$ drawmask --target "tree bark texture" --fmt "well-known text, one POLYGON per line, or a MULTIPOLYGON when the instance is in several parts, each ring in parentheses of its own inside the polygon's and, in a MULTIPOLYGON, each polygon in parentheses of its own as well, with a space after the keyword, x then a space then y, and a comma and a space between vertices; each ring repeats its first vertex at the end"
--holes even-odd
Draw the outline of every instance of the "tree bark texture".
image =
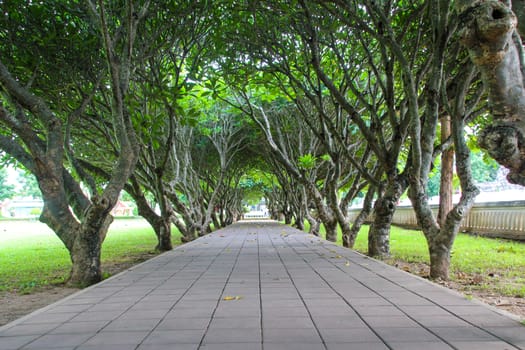
POLYGON ((285 217, 285 223, 286 225, 290 225, 292 222, 293 217, 293 213, 289 210, 287 209, 283 209, 284 219, 285 217))
MULTIPOLYGON (((525 93, 519 51, 513 38, 516 29, 517 19, 513 12, 504 3, 494 0, 468 1, 458 1, 457 9, 464 25, 461 31, 462 43, 468 50, 472 60, 482 73, 483 80, 488 88, 493 119, 493 123, 484 129, 478 137, 480 146, 485 149, 496 161, 510 170, 507 177, 510 183, 525 185, 525 93)), ((523 13, 523 7, 516 9, 523 13)))
POLYGON ((372 205, 375 192, 375 188, 371 186, 368 190, 363 203, 363 208, 355 219, 352 225, 351 229, 347 238, 343 237, 343 245, 347 239, 346 247, 350 248, 354 247, 357 236, 363 224, 370 215, 372 211, 372 205))
POLYGON ((330 221, 323 221, 323 224, 325 228, 326 234, 325 239, 332 242, 337 242, 337 220, 332 220, 330 221))
POLYGON ((168 251, 173 249, 171 238, 171 220, 169 215, 167 218, 163 218, 156 223, 155 230, 158 242, 155 248, 158 251, 163 252, 168 251))
POLYGON ((407 179, 403 175, 399 175, 390 179, 384 194, 376 200, 374 207, 374 220, 370 227, 368 237, 368 252, 369 256, 386 257, 390 256, 390 247, 389 242, 390 234, 390 230, 394 213, 398 202, 401 196, 405 191, 408 185, 407 179))
POLYGON ((320 223, 313 215, 309 214, 306 215, 307 220, 309 223, 310 224, 309 233, 315 236, 320 236, 320 223))
MULTIPOLYGON (((453 207, 453 172, 454 152, 453 148, 449 148, 444 150, 441 156, 441 171, 439 201, 438 221, 440 226, 443 227, 448 213, 453 207)), ((451 125, 450 116, 446 115, 441 118, 441 141, 443 145, 451 135, 451 125)))
POLYGON ((71 249, 71 254, 72 267, 70 277, 68 283, 83 287, 94 284, 102 280, 101 259, 101 247, 106 235, 109 226, 114 219, 110 216, 106 216, 101 224, 93 224, 89 222, 85 222, 79 226, 79 231, 75 234, 76 238, 71 249))
POLYGON ((512 9, 516 16, 518 20, 518 29, 519 33, 522 38, 525 37, 525 0, 512 0, 512 9))
POLYGON ((197 234, 198 219, 195 219, 191 212, 195 213, 199 210, 195 208, 188 208, 178 197, 176 192, 171 190, 166 193, 171 202, 174 206, 176 211, 182 216, 182 220, 176 218, 172 216, 172 221, 181 233, 182 234, 181 241, 185 243, 189 242, 195 239, 197 234))
MULTIPOLYGON (((327 204, 334 218, 341 229, 343 246, 348 248, 348 239, 350 235, 351 230, 350 221, 348 217, 348 210, 346 201, 340 205, 339 201, 337 181, 339 178, 340 170, 337 165, 333 170, 333 175, 331 176, 329 181, 327 180, 325 185, 326 199, 327 204)), ((337 241, 337 228, 335 231, 335 238, 337 241)))
POLYGON ((297 229, 303 231, 304 229, 304 217, 302 215, 298 214, 295 220, 294 225, 297 229))

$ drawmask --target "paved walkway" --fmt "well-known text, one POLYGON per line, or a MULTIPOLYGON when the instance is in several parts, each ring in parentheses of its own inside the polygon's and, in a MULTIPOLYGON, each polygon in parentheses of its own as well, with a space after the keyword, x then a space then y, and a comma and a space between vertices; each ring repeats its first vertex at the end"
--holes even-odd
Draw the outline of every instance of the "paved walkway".
POLYGON ((0 350, 12 349, 145 350, 173 349, 178 350, 252 350, 314 350, 359 349, 369 350, 400 349, 407 350, 470 349, 474 350, 525 349, 525 328, 516 321, 480 304, 469 301, 457 294, 359 254, 274 222, 244 222, 214 233, 155 258, 128 271, 0 328, 0 350))

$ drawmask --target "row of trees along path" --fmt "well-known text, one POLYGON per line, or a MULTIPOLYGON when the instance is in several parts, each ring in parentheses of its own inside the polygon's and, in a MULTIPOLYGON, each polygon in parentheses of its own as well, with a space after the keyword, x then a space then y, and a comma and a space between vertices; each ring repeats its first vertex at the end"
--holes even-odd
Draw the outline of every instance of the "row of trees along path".
POLYGON ((170 2, 85 0, 33 2, 12 1, 1 3, 0 120, 0 146, 4 163, 15 163, 35 176, 45 203, 40 220, 53 229, 71 254, 72 268, 70 284, 88 285, 101 280, 100 250, 112 218, 110 212, 123 190, 135 200, 139 213, 153 226, 160 251, 171 250, 171 224, 177 226, 186 242, 241 218, 243 201, 255 201, 264 196, 273 215, 301 227, 308 220, 311 232, 318 235, 321 222, 329 240, 335 240, 340 227, 345 247, 352 247, 361 224, 373 212, 374 218, 369 231, 369 255, 388 256, 390 223, 400 197, 407 192, 427 241, 431 263, 431 277, 447 279, 451 250, 462 219, 471 207, 478 192, 472 178, 465 129, 475 130, 479 145, 510 171, 508 181, 524 185, 525 110, 523 34, 525 21, 523 0, 399 1, 323 1, 287 0, 267 2, 174 0, 170 2), (435 218, 428 204, 427 184, 442 156, 441 213, 435 218), (461 200, 453 206, 447 198, 453 158, 461 187, 461 200), (358 197, 363 197, 363 212, 351 223, 348 205, 358 197))

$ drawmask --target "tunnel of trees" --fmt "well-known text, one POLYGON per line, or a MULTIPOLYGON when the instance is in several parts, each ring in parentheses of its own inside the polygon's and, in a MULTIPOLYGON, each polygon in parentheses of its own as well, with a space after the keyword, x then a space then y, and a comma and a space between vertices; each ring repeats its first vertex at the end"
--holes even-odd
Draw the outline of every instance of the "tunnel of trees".
POLYGON ((112 219, 110 212, 124 190, 135 200, 139 214, 151 224, 158 239, 157 250, 171 250, 171 224, 176 226, 187 242, 210 232, 212 227, 222 227, 242 218, 244 200, 265 198, 273 217, 302 228, 307 220, 312 234, 318 235, 322 223, 328 240, 334 240, 341 229, 345 246, 351 248, 364 219, 374 213, 368 234, 370 256, 388 256, 391 220, 401 195, 408 194, 428 244, 432 278, 448 278, 450 252, 462 218, 469 211, 478 192, 473 180, 467 138, 477 138, 478 145, 509 171, 509 182, 525 185, 525 146, 524 1, 468 0, 359 0, 198 1, 100 0, 1 1, 0 48, 0 147, 3 164, 14 164, 35 176, 45 204, 39 220, 51 227, 70 252, 72 267, 70 284, 88 285, 101 280, 100 250, 112 219), (439 216, 432 215, 428 200, 429 182, 437 168, 441 171, 439 216), (453 205, 450 198, 453 167, 461 187, 461 200, 453 205), (357 198, 363 199, 362 213, 352 222, 347 208, 357 198))

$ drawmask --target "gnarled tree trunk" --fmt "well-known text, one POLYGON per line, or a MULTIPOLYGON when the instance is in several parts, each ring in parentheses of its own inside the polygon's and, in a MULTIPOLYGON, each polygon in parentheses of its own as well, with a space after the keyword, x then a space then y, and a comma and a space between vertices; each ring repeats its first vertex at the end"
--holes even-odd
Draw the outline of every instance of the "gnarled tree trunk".
POLYGON ((107 233, 109 226, 114 219, 109 215, 100 217, 104 220, 89 220, 84 222, 76 227, 78 231, 74 234, 75 238, 73 245, 70 250, 70 254, 72 263, 72 267, 69 282, 70 284, 84 287, 98 282, 102 279, 101 260, 101 247, 107 233))
POLYGON ((157 238, 158 242, 155 248, 158 251, 163 252, 168 251, 173 249, 171 237, 171 215, 167 216, 168 217, 161 216, 161 220, 158 220, 155 224, 154 228, 157 238))
POLYGON ((310 224, 309 233, 315 236, 320 236, 320 223, 313 215, 309 214, 306 215, 307 220, 309 223, 310 224))
MULTIPOLYGON (((457 1, 456 7, 463 24, 461 31, 461 39, 463 44, 468 49, 471 59, 481 72, 483 80, 489 90, 490 103, 492 111, 493 123, 484 129, 478 137, 479 143, 497 162, 510 170, 507 179, 512 183, 525 185, 525 118, 525 93, 520 55, 523 48, 518 46, 514 38, 517 23, 517 19, 513 12, 502 2, 495 0, 474 1, 470 0, 457 1)), ((523 7, 516 6, 519 13, 523 14, 523 7)), ((524 1, 513 1, 515 5, 524 1)))
MULTIPOLYGON (((425 113, 419 125, 420 138, 413 137, 414 146, 420 151, 412 156, 412 165, 409 194, 419 224, 427 240, 430 257, 430 277, 434 279, 448 279, 451 250, 463 218, 471 208, 478 191, 473 183, 470 166, 470 152, 464 139, 465 119, 473 108, 466 108, 466 102, 472 100, 473 105, 477 102, 475 98, 468 98, 475 70, 466 65, 452 78, 444 75, 448 73, 444 67, 446 48, 449 36, 447 35, 449 7, 440 3, 433 3, 434 8, 431 8, 431 18, 433 37, 432 67, 426 87, 426 102, 425 113), (454 143, 456 158, 456 170, 460 181, 462 193, 459 203, 450 210, 442 213, 440 223, 435 219, 429 204, 426 192, 426 188, 432 161, 435 155, 434 151, 435 137, 441 108, 446 108, 451 117, 451 130, 454 143), (441 97, 438 91, 450 92, 450 97, 445 103, 441 103, 441 97), (447 90, 442 88, 447 81, 449 85, 447 90)), ((442 132, 447 132, 447 124, 442 132)))
POLYGON ((430 258, 430 278, 437 279, 447 280, 449 275, 450 259, 451 250, 463 219, 468 213, 475 202, 475 198, 479 192, 473 182, 470 166, 470 152, 464 140, 463 132, 464 124, 459 115, 453 122, 454 142, 456 146, 456 169, 461 182, 462 194, 459 203, 454 206, 446 215, 443 223, 439 226, 434 222, 431 221, 432 216, 429 206, 426 206, 426 213, 415 206, 417 216, 424 233, 427 239, 430 258))
POLYGON ((109 210, 113 207, 108 201, 93 199, 93 203, 86 208, 86 214, 80 223, 73 217, 69 211, 64 208, 60 209, 66 203, 57 196, 61 191, 55 191, 48 186, 51 177, 49 173, 47 178, 39 182, 44 200, 44 207, 39 220, 48 225, 57 235, 65 245, 69 252, 72 265, 71 272, 68 281, 70 285, 84 287, 98 282, 102 279, 101 262, 100 258, 101 250, 101 245, 105 238, 108 229, 113 219, 109 214, 109 210))
POLYGON ((172 215, 172 222, 182 234, 181 241, 184 243, 190 242, 196 238, 198 225, 191 212, 185 205, 178 197, 176 192, 172 191, 168 191, 167 195, 171 202, 174 206, 177 212, 181 215, 181 219, 176 218, 172 215))
POLYGON ((301 214, 297 214, 296 218, 295 219, 294 226, 298 229, 302 231, 303 229, 304 231, 304 216, 301 214))
POLYGON ((374 220, 369 229, 368 242, 368 254, 371 256, 386 257, 390 255, 390 229, 397 204, 401 196, 405 191, 408 185, 408 181, 404 175, 399 175, 390 178, 385 191, 384 194, 377 199, 374 206, 374 220))
POLYGON ((326 205, 322 196, 318 189, 312 184, 308 184, 308 191, 316 206, 319 218, 325 228, 326 236, 325 236, 327 240, 334 242, 337 240, 337 220, 330 210, 326 205))

